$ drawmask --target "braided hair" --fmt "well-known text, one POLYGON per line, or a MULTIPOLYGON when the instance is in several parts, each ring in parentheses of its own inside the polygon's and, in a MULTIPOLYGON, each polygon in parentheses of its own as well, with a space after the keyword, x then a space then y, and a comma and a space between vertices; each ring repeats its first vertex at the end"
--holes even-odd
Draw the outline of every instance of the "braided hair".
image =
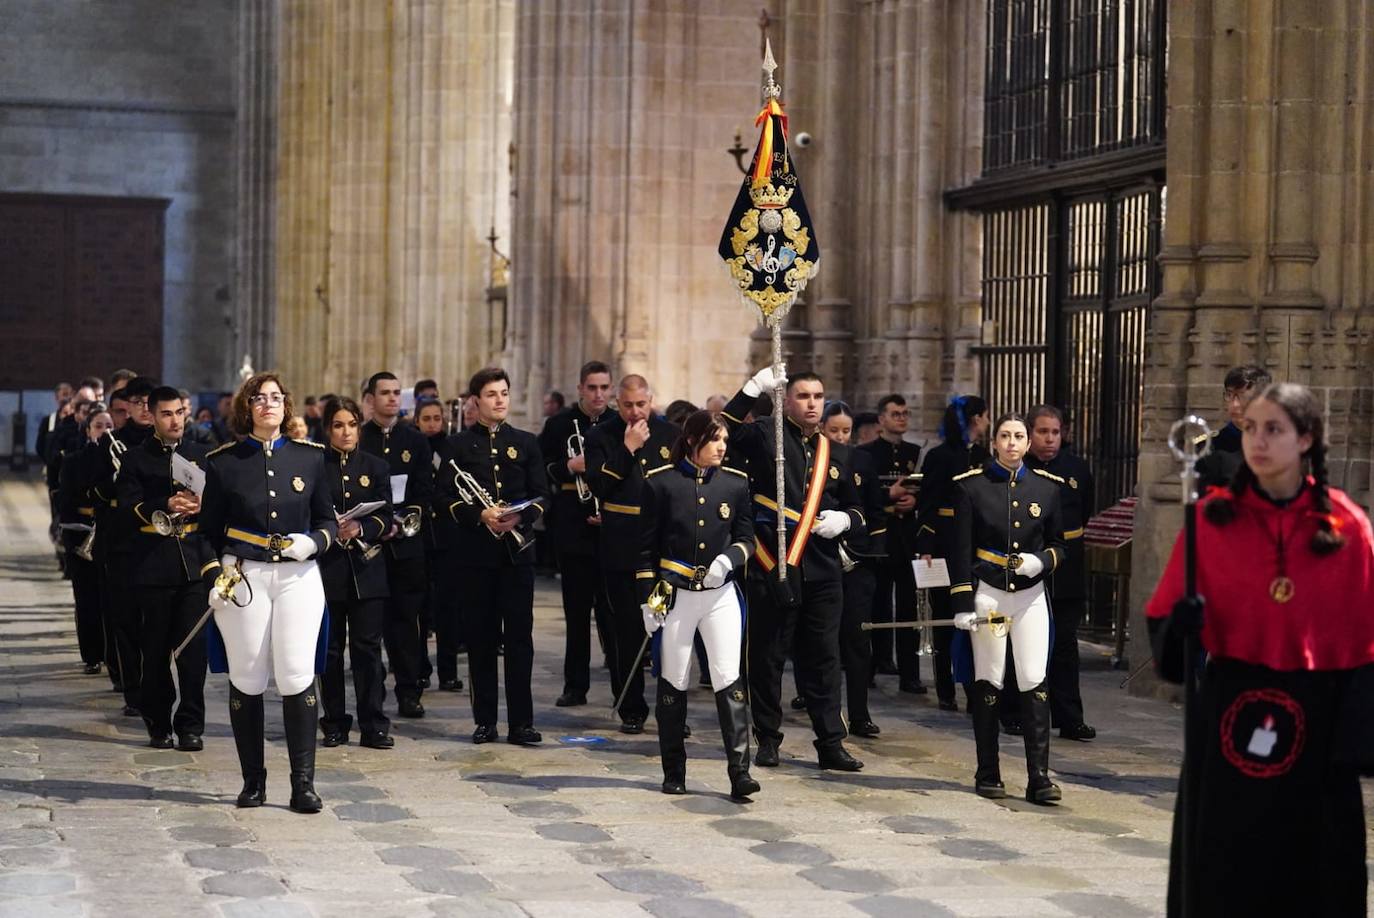
MULTIPOLYGON (((1319 526, 1309 544, 1310 551, 1319 556, 1329 555, 1339 549, 1346 539, 1336 530, 1328 487, 1327 451, 1322 407, 1309 388, 1295 383, 1274 383, 1265 387, 1256 399, 1269 401, 1282 409, 1293 424, 1298 436, 1311 435, 1312 445, 1304 455, 1312 478, 1313 506, 1319 526)), ((1236 515, 1235 500, 1256 483, 1254 472, 1243 461, 1227 488, 1221 490, 1205 505, 1204 514, 1207 520, 1217 526, 1225 526, 1234 520, 1236 515)))

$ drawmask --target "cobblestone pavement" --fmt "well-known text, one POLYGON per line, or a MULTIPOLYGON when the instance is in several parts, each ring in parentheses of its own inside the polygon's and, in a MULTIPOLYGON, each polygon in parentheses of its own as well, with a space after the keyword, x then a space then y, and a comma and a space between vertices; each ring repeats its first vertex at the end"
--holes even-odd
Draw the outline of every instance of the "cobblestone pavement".
MULTIPOLYGON (((82 675, 76 651, 69 588, 58 576, 45 538, 46 503, 39 485, 8 478, 0 487, 0 749, 0 916, 98 915, 349 916, 735 916, 1147 916, 1161 913, 1181 717, 1169 703, 1125 696, 1099 650, 1086 648, 1085 695, 1100 738, 1090 745, 1054 740, 1051 759, 1066 800, 1056 809, 982 800, 970 792, 974 744, 964 715, 938 712, 931 697, 898 696, 894 677, 881 678, 873 707, 882 737, 849 742, 868 767, 854 777, 817 771, 803 717, 791 717, 781 768, 754 770, 764 789, 749 806, 730 802, 711 695, 705 688, 690 693, 689 796, 662 797, 656 738, 615 733, 604 676, 586 708, 558 709, 563 628, 555 587, 543 583, 537 596, 535 694, 543 747, 472 746, 466 696, 429 691, 423 721, 394 720, 394 750, 320 749, 318 784, 327 809, 315 818, 290 813, 280 706, 268 703, 269 805, 256 811, 233 808, 239 772, 227 720, 227 678, 212 675, 206 690, 210 716, 204 753, 151 750, 140 720, 121 717, 107 678, 82 675)), ((1005 738, 1002 752, 1009 791, 1023 788, 1020 740, 1005 738)))

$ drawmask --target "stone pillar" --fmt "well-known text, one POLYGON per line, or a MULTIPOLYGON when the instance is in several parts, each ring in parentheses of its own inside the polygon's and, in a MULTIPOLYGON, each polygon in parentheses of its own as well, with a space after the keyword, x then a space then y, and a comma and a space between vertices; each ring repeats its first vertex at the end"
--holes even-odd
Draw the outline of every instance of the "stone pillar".
POLYGON ((276 111, 278 87, 278 55, 279 5, 271 0, 243 0, 238 9, 238 65, 236 75, 236 272, 234 288, 234 322, 230 333, 232 341, 225 359, 227 379, 231 379, 245 354, 250 355, 256 367, 273 366, 275 361, 273 307, 275 298, 274 255, 276 172, 276 111))
POLYGON ((407 384, 424 375, 438 379, 443 396, 455 395, 475 369, 495 359, 486 291, 490 277, 489 230, 508 238, 508 149, 514 0, 341 0, 331 4, 286 0, 282 13, 277 236, 278 269, 277 356, 298 390, 356 393, 369 373, 389 368, 407 384))
MULTIPOLYGON (((1374 136, 1371 124, 1370 32, 1374 14, 1360 5, 1287 3, 1268 5, 1187 0, 1170 4, 1168 200, 1161 257, 1162 286, 1150 319, 1132 585, 1132 631, 1138 659, 1148 652, 1140 609, 1152 592, 1180 525, 1178 467, 1166 450, 1165 436, 1171 423, 1189 410, 1224 424, 1220 393, 1225 369, 1245 362, 1267 367, 1277 378, 1314 386, 1327 403, 1332 479, 1366 504, 1369 500, 1370 420, 1374 389, 1367 370, 1372 354, 1370 262, 1374 246, 1367 229, 1371 208, 1371 180, 1366 165, 1374 136)), ((1156 684, 1144 675, 1131 684, 1135 691, 1155 692, 1156 684)))

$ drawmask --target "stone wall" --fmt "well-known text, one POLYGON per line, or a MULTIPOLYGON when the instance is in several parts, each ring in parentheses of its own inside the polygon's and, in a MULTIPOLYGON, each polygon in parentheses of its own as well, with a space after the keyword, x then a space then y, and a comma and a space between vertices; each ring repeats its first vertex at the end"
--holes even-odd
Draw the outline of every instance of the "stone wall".
MULTIPOLYGON (((233 0, 125 0, 119 3, 89 3, 76 0, 7 0, 0 35, 0 185, 1 191, 167 198, 163 367, 137 368, 196 391, 224 386, 237 364, 224 345, 233 318, 234 194, 234 85, 236 18, 233 0)), ((91 367, 92 372, 106 374, 114 367, 91 367)))

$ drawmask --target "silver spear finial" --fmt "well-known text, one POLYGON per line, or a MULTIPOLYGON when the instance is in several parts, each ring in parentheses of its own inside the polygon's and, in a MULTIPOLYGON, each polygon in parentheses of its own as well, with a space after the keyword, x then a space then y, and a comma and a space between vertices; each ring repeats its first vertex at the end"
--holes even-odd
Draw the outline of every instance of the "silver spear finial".
POLYGON ((771 49, 771 41, 766 39, 764 60, 762 66, 765 77, 763 88, 764 100, 781 98, 781 87, 775 82, 774 73, 778 68, 771 49))

